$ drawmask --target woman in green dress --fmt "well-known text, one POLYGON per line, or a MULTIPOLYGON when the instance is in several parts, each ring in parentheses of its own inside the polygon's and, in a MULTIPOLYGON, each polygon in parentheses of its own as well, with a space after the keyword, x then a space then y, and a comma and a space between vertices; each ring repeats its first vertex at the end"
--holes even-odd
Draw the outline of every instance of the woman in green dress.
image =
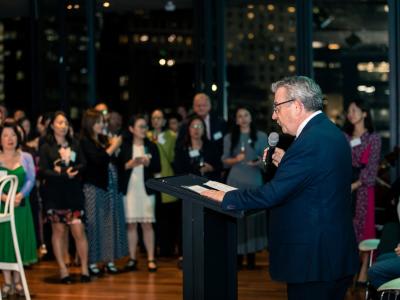
MULTIPOLYGON (((17 176, 18 180, 18 184, 17 193, 15 199, 15 210, 14 210, 17 235, 22 260, 24 265, 28 265, 37 262, 36 243, 32 216, 29 199, 29 194, 35 182, 35 170, 32 156, 28 153, 20 151, 19 148, 21 139, 15 123, 6 121, 0 129, 0 176, 11 175, 17 176)), ((10 223, 0 223, 0 238, 2 246, 0 248, 0 261, 14 263, 16 259, 13 246, 10 223)), ((15 292, 20 296, 24 295, 23 289, 20 276, 18 272, 14 271, 3 270, 4 280, 4 284, 2 288, 2 296, 7 297, 15 292)), ((6 194, 2 194, 1 202, 6 200, 6 194)), ((7 186, 3 192, 7 193, 7 186)))

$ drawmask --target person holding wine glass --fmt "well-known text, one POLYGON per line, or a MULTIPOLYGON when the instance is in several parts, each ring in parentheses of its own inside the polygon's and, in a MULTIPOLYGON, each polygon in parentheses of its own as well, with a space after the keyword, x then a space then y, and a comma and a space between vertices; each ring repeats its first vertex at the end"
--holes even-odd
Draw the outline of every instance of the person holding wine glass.
MULTIPOLYGON (((240 106, 235 110, 235 124, 230 132, 224 138, 224 152, 222 159, 225 167, 230 168, 229 174, 227 178, 227 184, 242 189, 249 189, 258 187, 263 184, 263 164, 261 160, 264 150, 268 145, 268 139, 265 133, 257 130, 255 125, 252 119, 252 115, 249 108, 240 106)), ((255 253, 266 248, 267 244, 267 223, 265 210, 238 220, 238 268, 242 267, 244 255, 246 255, 247 261, 247 269, 255 269, 255 253)))
MULTIPOLYGON (((206 177, 212 180, 220 180, 220 172, 222 164, 218 152, 218 147, 214 142, 207 139, 206 127, 203 119, 197 115, 193 115, 189 119, 181 140, 175 147, 175 159, 173 165, 174 170, 176 175, 180 175, 190 173, 206 177)), ((182 242, 180 241, 178 248, 179 256, 178 267, 181 268, 182 264, 182 242)))
POLYGON ((220 180, 219 173, 220 175, 221 163, 220 158, 217 154, 217 148, 214 142, 208 140, 207 137, 205 124, 202 118, 196 115, 194 115, 189 119, 187 128, 181 143, 175 147, 175 157, 174 166, 175 174, 182 174, 191 173, 206 177, 213 180, 220 180))

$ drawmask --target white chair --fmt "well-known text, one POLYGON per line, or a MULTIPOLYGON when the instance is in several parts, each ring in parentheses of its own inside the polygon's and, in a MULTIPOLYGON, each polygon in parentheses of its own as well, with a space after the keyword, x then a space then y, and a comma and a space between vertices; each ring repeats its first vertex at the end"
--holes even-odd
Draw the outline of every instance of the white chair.
MULTIPOLYGON (((8 270, 17 271, 20 273, 21 281, 24 291, 26 300, 31 300, 26 279, 21 257, 19 247, 16 230, 15 224, 14 211, 14 204, 18 183, 18 178, 14 175, 9 175, 1 178, 0 181, 0 199, 6 185, 9 185, 9 189, 7 194, 7 198, 6 202, 0 201, 0 223, 9 222, 10 224, 14 247, 15 255, 17 262, 13 263, 0 262, 0 270, 8 270), (4 207, 3 213, 2 211, 1 207, 4 207)), ((2 299, 0 289, 0 300, 2 299)))
MULTIPOLYGON (((368 268, 371 267, 371 266, 373 262, 373 255, 375 250, 377 249, 380 242, 380 240, 378 239, 366 239, 368 240, 364 240, 359 243, 358 247, 360 251, 367 252, 369 253, 369 259, 368 268)), ((365 292, 365 298, 366 300, 369 299, 369 290, 368 285, 366 289, 365 292)), ((368 284, 369 286, 369 283, 367 283, 368 284)))
POLYGON ((391 299, 391 295, 395 295, 394 299, 397 300, 398 296, 400 296, 400 278, 396 278, 381 285, 377 290, 381 295, 380 299, 384 299, 383 298, 386 293, 388 295, 388 299, 391 299))

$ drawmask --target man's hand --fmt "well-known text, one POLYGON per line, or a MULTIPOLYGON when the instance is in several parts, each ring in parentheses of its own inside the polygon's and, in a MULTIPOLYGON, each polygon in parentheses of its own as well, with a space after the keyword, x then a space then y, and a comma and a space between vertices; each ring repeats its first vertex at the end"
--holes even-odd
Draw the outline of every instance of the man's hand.
POLYGON ((279 148, 276 147, 273 155, 272 156, 272 163, 277 167, 278 167, 285 153, 285 151, 283 149, 279 148))
POLYGON ((222 191, 212 190, 208 190, 203 192, 202 191, 201 195, 206 197, 210 198, 219 202, 222 202, 225 194, 226 193, 222 191))

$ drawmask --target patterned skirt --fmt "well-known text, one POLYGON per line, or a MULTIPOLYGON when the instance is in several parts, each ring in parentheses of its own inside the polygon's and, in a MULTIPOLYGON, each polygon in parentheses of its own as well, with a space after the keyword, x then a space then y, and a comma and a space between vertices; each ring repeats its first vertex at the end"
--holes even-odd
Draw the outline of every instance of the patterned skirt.
POLYGON ((117 171, 114 165, 109 164, 109 179, 107 191, 90 184, 85 184, 83 189, 85 197, 86 225, 87 235, 89 247, 89 263, 104 262, 108 262, 113 261, 127 255, 128 251, 126 227, 122 194, 118 192, 118 182, 117 171))

